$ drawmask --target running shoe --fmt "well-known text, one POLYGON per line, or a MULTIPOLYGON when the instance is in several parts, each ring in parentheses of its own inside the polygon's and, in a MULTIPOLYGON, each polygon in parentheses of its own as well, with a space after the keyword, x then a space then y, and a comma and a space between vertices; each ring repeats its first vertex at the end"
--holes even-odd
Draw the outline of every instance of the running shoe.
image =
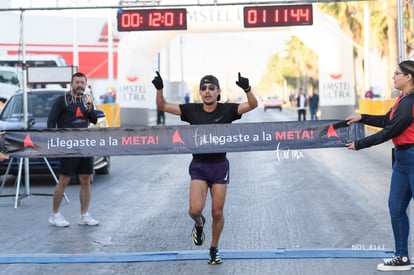
POLYGON ((80 220, 78 224, 81 225, 91 226, 95 226, 99 225, 99 221, 93 218, 92 217, 89 213, 87 213, 85 214, 80 216, 80 220))
POLYGON ((70 224, 65 218, 62 214, 58 213, 54 214, 52 213, 49 218, 49 223, 57 227, 68 227, 70 224))
POLYGON ((208 264, 213 265, 221 264, 222 262, 222 261, 217 248, 216 247, 212 247, 210 248, 209 259, 208 264))
POLYGON ((394 258, 390 259, 384 260, 384 262, 380 264, 378 264, 377 269, 377 270, 382 271, 404 271, 411 270, 411 266, 409 258, 406 256, 395 256, 394 258))
POLYGON ((197 246, 201 246, 204 242, 205 238, 205 235, 203 231, 203 227, 205 223, 205 218, 202 214, 201 216, 203 224, 202 226, 197 226, 197 224, 195 224, 192 231, 192 235, 191 235, 193 243, 197 246))

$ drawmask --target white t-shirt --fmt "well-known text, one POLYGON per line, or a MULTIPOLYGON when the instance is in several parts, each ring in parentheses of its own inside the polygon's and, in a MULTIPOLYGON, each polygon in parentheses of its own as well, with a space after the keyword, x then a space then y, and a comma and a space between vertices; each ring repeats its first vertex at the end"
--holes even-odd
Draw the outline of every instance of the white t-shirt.
POLYGON ((299 94, 298 99, 299 103, 298 105, 298 109, 306 109, 306 95, 302 94, 299 94))

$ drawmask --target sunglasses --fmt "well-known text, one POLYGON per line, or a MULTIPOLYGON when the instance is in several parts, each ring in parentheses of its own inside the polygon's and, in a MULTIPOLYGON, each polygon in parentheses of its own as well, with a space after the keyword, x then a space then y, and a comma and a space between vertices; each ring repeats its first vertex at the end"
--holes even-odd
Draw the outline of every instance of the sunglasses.
POLYGON ((202 85, 200 88, 201 91, 206 91, 207 89, 211 91, 213 91, 217 89, 217 86, 213 84, 211 85, 202 85))

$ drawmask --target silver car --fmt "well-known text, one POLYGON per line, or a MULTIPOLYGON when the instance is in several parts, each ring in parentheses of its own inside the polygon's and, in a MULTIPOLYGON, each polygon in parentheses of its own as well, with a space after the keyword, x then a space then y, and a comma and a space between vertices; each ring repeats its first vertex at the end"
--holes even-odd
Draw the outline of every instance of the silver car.
MULTIPOLYGON (((0 114, 0 130, 21 129, 43 129, 47 128, 47 121, 49 112, 58 96, 63 95, 68 90, 58 89, 36 89, 26 91, 28 104, 27 109, 28 125, 24 126, 23 101, 23 91, 16 92, 6 103, 0 114)), ((110 157, 94 157, 94 170, 96 174, 108 174, 110 170, 110 157)), ((42 158, 30 158, 30 172, 36 174, 48 174, 50 172, 46 164, 42 158)), ((107 127, 107 123, 105 113, 101 110, 96 110, 98 117, 98 121, 96 125, 91 125, 91 127, 107 127)), ((59 166, 59 161, 55 158, 48 158, 48 161, 55 172, 59 166)), ((0 173, 5 173, 8 163, 8 162, 0 162, 0 173)), ((10 173, 16 175, 18 171, 17 167, 17 160, 16 160, 16 165, 12 165, 10 173)))

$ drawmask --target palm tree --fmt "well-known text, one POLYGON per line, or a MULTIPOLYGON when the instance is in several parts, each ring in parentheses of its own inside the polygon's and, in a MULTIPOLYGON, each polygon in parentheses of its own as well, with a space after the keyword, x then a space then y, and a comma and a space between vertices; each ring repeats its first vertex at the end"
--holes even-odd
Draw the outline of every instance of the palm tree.
MULTIPOLYGON (((370 12, 370 28, 372 33, 369 48, 374 49, 388 63, 386 75, 391 75, 398 63, 397 46, 397 6, 395 0, 382 0, 378 1, 358 1, 344 2, 324 3, 316 4, 322 11, 333 16, 338 22, 342 29, 357 45, 361 45, 361 47, 354 47, 354 63, 357 71, 364 73, 365 62, 363 48, 364 40, 363 34, 364 26, 364 5, 368 4, 370 12)), ((317 79, 317 55, 307 54, 311 52, 298 38, 293 38, 287 43, 286 54, 286 62, 283 62, 283 57, 274 58, 269 61, 269 73, 262 79, 269 82, 277 72, 271 70, 275 67, 273 63, 277 60, 278 66, 276 67, 279 72, 281 71, 280 65, 284 66, 285 77, 290 85, 296 87, 306 85, 309 73, 313 74, 310 79, 317 79), (292 77, 297 81, 291 82, 292 77)), ((414 48, 413 38, 413 30, 411 2, 407 1, 404 12, 406 55, 407 57, 414 48)), ((389 98, 391 91, 391 76, 386 81, 385 95, 389 98)), ((369 84, 362 83, 363 88, 369 84)))
MULTIPOLYGON (((397 34, 397 10, 396 1, 383 1, 383 13, 386 18, 387 28, 383 31, 386 31, 387 37, 388 39, 384 42, 388 41, 388 52, 386 52, 388 58, 387 75, 391 75, 395 69, 397 65, 398 59, 398 54, 397 56, 398 51, 397 34)), ((391 93, 391 89, 386 89, 386 98, 390 97, 391 93)), ((387 80, 386 87, 391 87, 391 76, 387 80)))
POLYGON ((318 83, 317 81, 318 77, 317 55, 299 39, 295 36, 292 36, 290 40, 286 44, 286 51, 282 54, 277 54, 273 55, 268 64, 267 71, 260 81, 259 88, 258 90, 268 91, 273 85, 278 84, 280 85, 285 82, 290 86, 297 88, 303 88, 306 92, 310 87, 312 90, 317 89, 318 83))
MULTIPOLYGON (((362 10, 362 5, 367 3, 371 12, 370 21, 370 25, 373 35, 370 43, 372 48, 376 48, 381 57, 385 58, 388 64, 387 69, 387 75, 391 75, 397 64, 398 60, 397 53, 398 53, 397 44, 397 6, 395 0, 385 0, 381 1, 354 2, 348 3, 333 3, 321 4, 320 8, 324 11, 334 16, 340 24, 343 30, 349 34, 356 43, 362 45, 363 41, 361 24, 364 20, 361 12, 356 12, 350 17, 344 16, 351 11, 362 10)), ((412 40, 410 13, 410 4, 407 4, 404 12, 406 25, 404 30, 410 30, 406 36, 406 42, 412 40)), ((363 55, 360 49, 355 49, 355 58, 362 61, 359 65, 360 71, 364 72, 364 61, 362 58, 363 55)), ((386 79, 385 87, 391 87, 391 77, 386 79)), ((388 98, 391 92, 391 88, 385 88, 385 94, 388 98)), ((407 46, 407 52, 411 49, 407 46)))

